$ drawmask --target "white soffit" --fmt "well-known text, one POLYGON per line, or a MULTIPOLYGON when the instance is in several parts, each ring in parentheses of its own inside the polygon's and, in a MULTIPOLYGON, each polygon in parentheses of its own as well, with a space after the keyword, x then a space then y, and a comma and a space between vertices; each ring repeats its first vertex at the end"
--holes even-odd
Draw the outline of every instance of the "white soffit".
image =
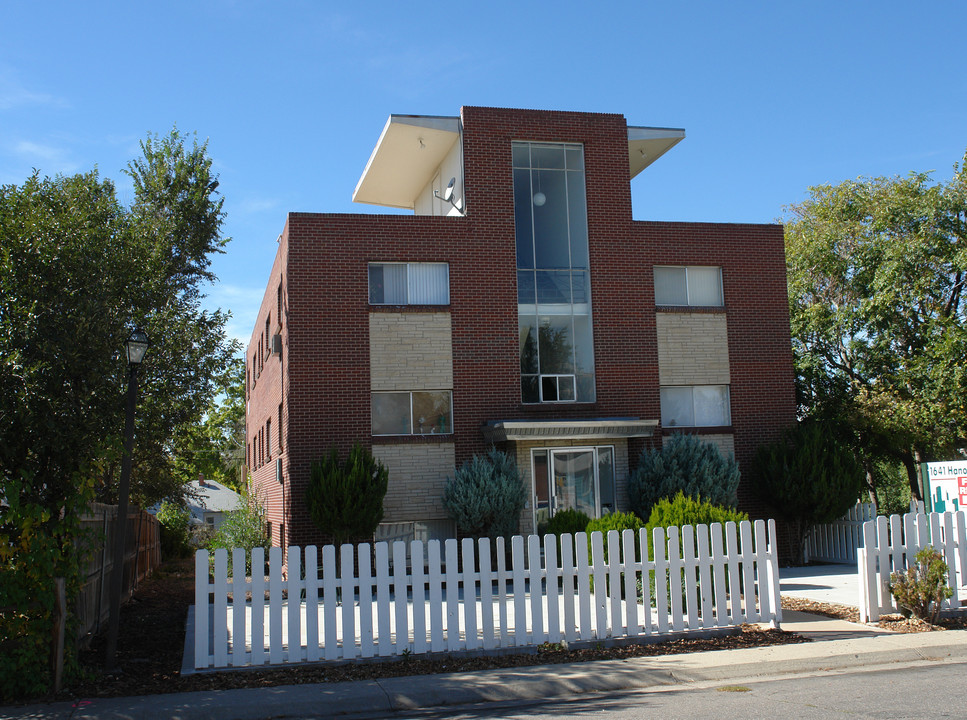
POLYGON ((658 420, 644 420, 636 418, 617 418, 611 419, 529 421, 525 420, 511 421, 491 421, 481 429, 487 442, 574 439, 587 440, 644 437, 651 437, 658 425, 658 420))
MULTIPOLYGON (((353 202, 408 209, 413 209, 418 196, 459 138, 459 117, 391 115, 386 124, 353 193, 353 202)), ((443 183, 449 182, 449 178, 443 178, 443 183)))
POLYGON ((685 137, 684 129, 664 128, 636 127, 628 126, 628 133, 630 179, 634 177, 673 147, 685 137))

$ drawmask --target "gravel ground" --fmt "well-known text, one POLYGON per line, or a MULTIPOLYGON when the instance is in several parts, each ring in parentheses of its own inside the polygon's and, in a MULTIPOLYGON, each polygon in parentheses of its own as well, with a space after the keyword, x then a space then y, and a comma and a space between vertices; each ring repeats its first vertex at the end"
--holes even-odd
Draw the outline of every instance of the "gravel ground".
POLYGON ((137 590, 132 600, 121 610, 118 661, 122 671, 115 675, 105 675, 101 670, 104 654, 104 637, 95 638, 90 649, 81 653, 82 678, 57 699, 109 697, 340 681, 612 659, 806 642, 805 638, 796 634, 750 626, 733 635, 709 639, 678 639, 659 643, 627 645, 623 647, 566 650, 559 646, 544 645, 534 654, 493 657, 450 657, 434 660, 411 658, 396 661, 304 666, 292 668, 204 673, 184 677, 180 676, 188 606, 194 602, 193 560, 167 563, 137 590))

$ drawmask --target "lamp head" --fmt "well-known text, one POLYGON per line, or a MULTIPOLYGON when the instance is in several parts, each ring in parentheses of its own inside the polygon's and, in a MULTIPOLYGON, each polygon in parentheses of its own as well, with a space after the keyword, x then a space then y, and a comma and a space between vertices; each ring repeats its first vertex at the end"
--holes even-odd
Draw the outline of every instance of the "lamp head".
POLYGON ((150 345, 150 341, 146 333, 139 328, 136 328, 125 342, 125 347, 127 358, 129 364, 138 365, 142 362, 147 349, 150 345))

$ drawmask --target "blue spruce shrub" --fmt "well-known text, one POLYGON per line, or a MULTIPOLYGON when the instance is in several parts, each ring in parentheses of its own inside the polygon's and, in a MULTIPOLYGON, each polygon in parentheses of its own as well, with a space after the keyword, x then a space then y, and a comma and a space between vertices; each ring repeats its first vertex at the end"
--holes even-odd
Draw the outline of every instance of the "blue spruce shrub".
POLYGON ((515 462, 509 455, 492 447, 486 455, 475 455, 458 469, 453 478, 448 478, 444 493, 443 504, 449 515, 455 522, 461 533, 473 537, 490 537, 511 536, 518 532, 520 516, 526 502, 527 492, 515 462))
POLYGON ((692 498, 700 498, 714 505, 730 507, 736 507, 740 472, 733 456, 724 456, 716 445, 689 434, 675 434, 664 439, 662 448, 641 453, 638 467, 629 479, 629 499, 633 510, 639 517, 646 518, 650 516, 652 508, 660 499, 674 497, 679 491, 692 498))

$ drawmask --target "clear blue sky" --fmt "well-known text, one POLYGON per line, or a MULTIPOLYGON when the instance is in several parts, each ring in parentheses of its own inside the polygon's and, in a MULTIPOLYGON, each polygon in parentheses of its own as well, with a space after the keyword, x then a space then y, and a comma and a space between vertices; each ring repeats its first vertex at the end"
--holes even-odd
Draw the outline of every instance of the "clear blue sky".
POLYGON ((632 182, 636 219, 742 222, 770 222, 780 217, 784 206, 802 200, 809 186, 863 176, 904 175, 913 170, 935 170, 937 179, 947 179, 967 148, 967 4, 963 0, 851 2, 650 2, 398 2, 334 3, 317 1, 36 2, 5 0, 0 5, 0 183, 21 183, 36 167, 44 176, 97 169, 117 183, 122 201, 131 200, 130 184, 121 173, 148 132, 164 134, 174 125, 207 139, 226 201, 228 250, 213 263, 221 282, 209 289, 208 303, 234 312, 230 332, 247 343, 287 211, 378 212, 351 202, 351 193, 390 113, 457 115, 461 104, 624 113, 630 124, 685 128, 686 139, 632 182))

